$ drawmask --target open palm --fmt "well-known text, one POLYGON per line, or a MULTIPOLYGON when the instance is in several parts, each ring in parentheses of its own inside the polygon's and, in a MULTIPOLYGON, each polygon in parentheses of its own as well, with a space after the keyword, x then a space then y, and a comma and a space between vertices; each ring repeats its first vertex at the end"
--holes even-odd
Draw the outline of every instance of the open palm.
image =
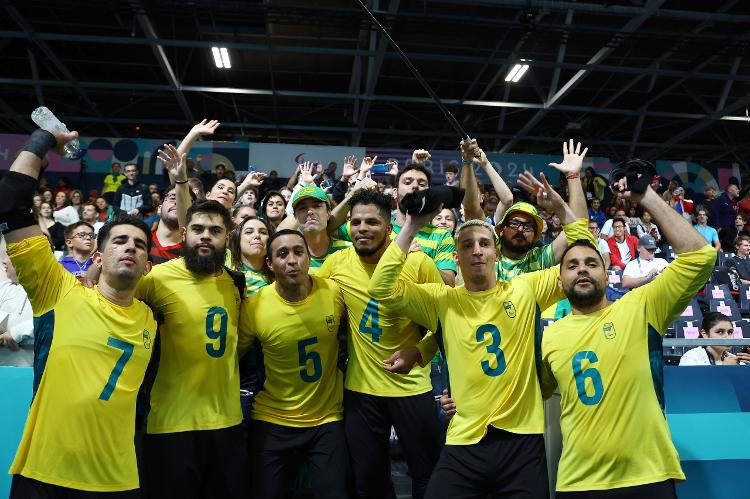
POLYGON ((193 126, 192 131, 201 135, 212 135, 220 124, 217 120, 211 120, 203 119, 202 121, 193 126))
POLYGON ((162 161, 170 176, 174 179, 179 179, 185 177, 185 165, 186 153, 180 155, 176 147, 170 144, 165 144, 164 148, 158 151, 158 159, 162 161))
POLYGON ((562 163, 551 163, 548 165, 555 168, 562 173, 569 174, 579 173, 582 167, 585 156, 589 148, 585 148, 581 153, 581 143, 579 142, 574 146, 574 141, 570 138, 569 144, 563 141, 563 159, 562 163))

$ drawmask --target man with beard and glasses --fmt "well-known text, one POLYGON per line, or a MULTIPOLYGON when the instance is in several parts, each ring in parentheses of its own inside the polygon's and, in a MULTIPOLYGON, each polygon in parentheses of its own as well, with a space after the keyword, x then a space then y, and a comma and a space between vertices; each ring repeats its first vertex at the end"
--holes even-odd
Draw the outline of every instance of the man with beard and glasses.
MULTIPOLYGON (((338 330, 345 312, 344 301, 338 284, 331 280, 309 275, 310 254, 304 236, 296 230, 283 229, 274 233, 267 241, 266 264, 274 275, 274 283, 264 287, 242 304, 238 350, 241 356, 255 340, 261 344, 264 360, 265 382, 253 402, 252 421, 249 428, 249 445, 252 458, 253 497, 278 498, 287 497, 301 464, 308 464, 315 497, 337 499, 348 497, 346 486, 348 461, 343 423, 343 374, 338 368, 338 330)), ((220 460, 227 461, 227 455, 220 460)))
MULTIPOLYGON (((558 263, 568 244, 576 240, 588 237, 588 210, 579 175, 587 149, 581 150, 581 144, 571 141, 563 144, 563 160, 561 164, 553 163, 549 164, 566 175, 569 194, 569 205, 576 218, 550 243, 541 247, 533 247, 542 236, 543 222, 536 208, 529 203, 519 202, 510 207, 497 224, 496 231, 500 239, 500 257, 497 267, 497 276, 499 280, 507 280, 520 274, 548 268, 558 263)), ((519 185, 529 192, 534 194, 543 186, 528 172, 524 172, 518 179, 519 185)))
MULTIPOLYGON (((367 285, 384 252, 392 244, 390 215, 392 198, 373 190, 363 190, 352 196, 350 226, 354 247, 329 256, 317 276, 331 278, 341 286, 348 313, 349 332, 348 339, 348 360, 345 383, 344 409, 347 440, 356 444, 349 447, 356 498, 395 497, 390 477, 389 446, 390 428, 394 427, 406 457, 412 482, 412 497, 422 498, 440 451, 440 430, 430 381, 430 362, 438 348, 431 332, 426 337, 423 329, 390 306, 382 305, 368 294, 367 285), (421 367, 411 369, 417 361, 421 367)), ((409 254, 403 273, 404 278, 417 283, 443 283, 442 279, 433 261, 421 251, 409 254)))
MULTIPOLYGON (((540 311, 565 297, 557 285, 559 267, 524 274, 506 282, 497 279, 496 264, 500 256, 493 226, 482 220, 469 220, 458 230, 456 259, 464 279, 464 286, 452 288, 441 283, 416 284, 401 275, 414 234, 435 215, 431 213, 418 216, 407 215, 403 230, 382 256, 368 286, 368 293, 381 304, 435 332, 442 344, 449 369, 449 380, 458 409, 448 427, 446 443, 427 487, 426 498, 458 497, 467 498, 505 497, 510 498, 548 498, 548 482, 543 435, 544 413, 536 366, 536 353, 541 337, 540 311)), ((542 186, 537 193, 537 201, 542 208, 554 211, 564 223, 564 230, 569 231, 578 218, 542 176, 542 186)), ((589 241, 593 237, 586 231, 589 241)))
POLYGON ((244 277, 223 267, 231 218, 227 209, 216 201, 208 200, 194 203, 187 211, 187 225, 183 232, 183 257, 155 266, 141 283, 136 294, 153 309, 160 323, 160 340, 156 346, 157 366, 148 391, 150 406, 143 423, 143 488, 148 498, 244 498, 249 493, 246 480, 247 458, 242 427, 237 349, 240 300, 244 295, 244 277))
POLYGON ((542 392, 549 397, 557 385, 561 395, 561 426, 564 445, 557 475, 557 498, 675 498, 674 481, 685 479, 664 415, 662 337, 668 326, 685 308, 711 275, 716 253, 706 241, 681 215, 671 208, 639 177, 630 193, 626 178, 615 189, 650 213, 679 256, 654 280, 630 292, 616 302, 609 302, 606 297, 607 273, 599 253, 589 242, 576 242, 563 254, 559 285, 571 303, 573 313, 545 329, 542 343, 542 392))

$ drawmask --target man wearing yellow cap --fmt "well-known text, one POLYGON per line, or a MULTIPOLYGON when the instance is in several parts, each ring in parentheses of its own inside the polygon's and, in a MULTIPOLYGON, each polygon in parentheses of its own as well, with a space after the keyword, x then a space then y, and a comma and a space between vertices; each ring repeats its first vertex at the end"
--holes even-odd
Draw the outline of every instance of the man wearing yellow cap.
POLYGON ((304 235, 308 243, 310 254, 310 274, 314 276, 323 264, 327 256, 352 246, 350 242, 332 237, 327 233, 327 226, 331 210, 330 202, 325 192, 319 187, 313 185, 303 187, 296 192, 291 201, 293 212, 299 229, 304 235))

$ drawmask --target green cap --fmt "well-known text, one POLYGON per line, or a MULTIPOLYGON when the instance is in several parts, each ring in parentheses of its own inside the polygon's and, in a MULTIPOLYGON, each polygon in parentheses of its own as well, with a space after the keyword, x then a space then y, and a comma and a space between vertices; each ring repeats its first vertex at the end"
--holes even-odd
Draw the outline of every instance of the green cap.
POLYGON ((512 214, 517 212, 521 212, 532 216, 532 217, 536 223, 535 240, 536 242, 541 237, 543 228, 543 221, 539 215, 535 206, 525 202, 519 202, 512 205, 505 213, 496 226, 496 228, 503 225, 506 218, 512 214))
POLYGON ((320 187, 314 186, 306 186, 297 191, 293 197, 291 203, 293 208, 302 200, 308 198, 312 198, 320 200, 326 202, 330 209, 330 202, 326 194, 320 187))

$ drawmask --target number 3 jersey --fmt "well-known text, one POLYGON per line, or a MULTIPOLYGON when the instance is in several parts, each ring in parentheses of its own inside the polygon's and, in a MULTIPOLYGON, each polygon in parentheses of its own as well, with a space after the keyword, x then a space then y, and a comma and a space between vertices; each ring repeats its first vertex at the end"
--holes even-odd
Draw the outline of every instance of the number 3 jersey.
POLYGON ((240 292, 231 276, 224 269, 219 277, 195 274, 187 269, 183 257, 156 266, 141 280, 136 295, 153 309, 159 321, 160 340, 157 369, 150 392, 150 408, 145 418, 145 433, 155 434, 227 428, 241 423, 242 417, 239 394, 239 375, 237 351, 240 292))
POLYGON ((554 323, 545 330, 542 345, 543 360, 542 389, 546 397, 559 385, 561 397, 561 423, 563 447, 557 478, 557 491, 601 490, 660 482, 669 479, 684 479, 677 453, 672 442, 663 411, 663 380, 662 335, 673 319, 683 311, 711 274, 717 253, 711 246, 696 251, 680 254, 655 281, 631 291, 605 308, 587 315, 570 315, 554 323))
POLYGON ((256 338, 261 343, 265 372, 265 379, 262 390, 254 397, 252 419, 264 421, 279 425, 302 428, 316 426, 343 419, 343 374, 338 368, 338 330, 344 310, 344 302, 338 285, 330 280, 311 276, 312 286, 309 294, 303 301, 291 302, 281 297, 273 284, 265 287, 253 296, 243 302, 240 323, 241 335, 239 349, 241 356, 256 338))
POLYGON ((463 286, 452 288, 443 284, 415 284, 399 277, 407 257, 396 244, 391 244, 384 254, 370 282, 369 292, 376 299, 433 331, 441 331, 448 366, 451 391, 457 410, 448 427, 446 445, 470 445, 481 441, 490 425, 513 433, 524 434, 542 434, 544 430, 543 407, 537 372, 536 346, 540 340, 540 311, 564 297, 558 286, 559 266, 513 278, 508 282, 498 282, 495 287, 485 291, 469 292, 463 286))
POLYGON ((53 336, 40 384, 32 403, 18 450, 9 472, 46 483, 79 490, 109 492, 136 489, 139 485, 134 444, 134 428, 136 397, 150 359, 156 332, 156 323, 148 306, 135 299, 131 306, 121 307, 107 300, 95 289, 85 288, 55 260, 46 237, 38 236, 8 246, 8 251, 21 283, 26 290, 36 316, 53 310, 53 336))

